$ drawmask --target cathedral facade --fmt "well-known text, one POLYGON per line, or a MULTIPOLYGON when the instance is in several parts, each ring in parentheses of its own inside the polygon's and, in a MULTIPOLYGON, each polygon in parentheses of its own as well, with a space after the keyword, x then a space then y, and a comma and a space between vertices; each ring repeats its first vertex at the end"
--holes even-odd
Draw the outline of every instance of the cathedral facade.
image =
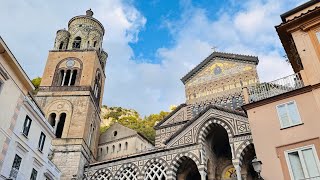
MULTIPOLYGON (((101 120, 99 116, 103 94, 107 53, 102 50, 102 43, 105 30, 101 23, 93 17, 93 12, 89 9, 85 15, 76 16, 69 21, 68 28, 57 31, 54 47, 49 53, 41 84, 36 97, 37 102, 42 108, 56 136, 52 143, 52 160, 62 172, 61 179, 80 179, 159 180, 198 180, 221 180, 238 179, 251 180, 256 178, 251 162, 255 155, 249 123, 246 114, 238 109, 244 104, 245 97, 242 90, 244 86, 253 85, 259 82, 256 69, 258 58, 253 56, 214 52, 188 73, 181 79, 185 86, 186 102, 180 105, 163 120, 155 126, 156 134, 155 146, 144 148, 144 144, 138 152, 112 158, 102 157, 102 152, 108 152, 109 137, 103 136, 103 142, 100 138, 99 131, 101 120)), ((120 131, 106 133, 116 136, 123 136, 120 131)))
POLYGON ((185 89, 187 102, 179 106, 164 119, 155 126, 156 132, 156 140, 154 148, 139 152, 123 157, 108 159, 93 163, 85 167, 85 178, 89 179, 150 180, 172 180, 176 179, 181 180, 207 180, 224 180, 235 179, 239 180, 243 179, 248 180, 255 179, 256 175, 251 164, 255 155, 249 123, 246 114, 238 109, 243 105, 245 97, 242 92, 242 86, 252 85, 258 82, 256 67, 259 61, 257 57, 217 52, 213 53, 181 79, 185 85, 185 89))

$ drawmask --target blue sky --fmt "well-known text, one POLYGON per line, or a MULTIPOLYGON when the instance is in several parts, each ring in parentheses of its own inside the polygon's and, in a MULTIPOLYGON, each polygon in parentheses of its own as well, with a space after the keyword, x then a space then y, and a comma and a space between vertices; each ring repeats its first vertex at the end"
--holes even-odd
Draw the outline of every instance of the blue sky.
POLYGON ((65 1, 61 0, 49 1, 35 0, 31 1, 23 0, 1 0, 0 15, 2 22, 0 29, 0 34, 5 41, 29 76, 33 78, 42 75, 48 53, 52 49, 56 31, 62 28, 67 28, 68 21, 74 16, 84 14, 87 9, 92 8, 94 15, 105 27, 106 31, 103 47, 109 54, 106 69, 107 76, 104 94, 103 103, 109 106, 119 106, 136 109, 142 116, 168 109, 171 104, 177 105, 185 101, 184 92, 184 86, 179 79, 184 75, 212 52, 211 47, 216 46, 221 51, 233 53, 254 55, 259 57, 258 73, 261 81, 269 81, 292 73, 291 67, 284 61, 284 52, 274 27, 282 21, 279 15, 307 1, 303 0, 227 0, 223 1, 212 0, 115 0, 65 1))

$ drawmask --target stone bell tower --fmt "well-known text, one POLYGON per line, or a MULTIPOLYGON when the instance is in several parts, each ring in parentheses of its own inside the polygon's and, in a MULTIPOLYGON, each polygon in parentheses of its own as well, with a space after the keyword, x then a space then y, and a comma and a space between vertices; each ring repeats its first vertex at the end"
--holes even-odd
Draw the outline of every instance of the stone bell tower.
POLYGON ((89 9, 85 15, 80 15, 72 18, 68 24, 68 29, 58 30, 56 36, 53 50, 50 50, 39 90, 36 97, 38 103, 42 108, 50 124, 53 128, 56 136, 52 143, 53 149, 53 153, 52 160, 62 172, 62 179, 82 179, 84 166, 90 162, 94 162, 96 158, 100 124, 100 109, 102 101, 104 83, 105 81, 105 65, 108 54, 102 50, 102 44, 105 31, 103 26, 97 19, 93 18, 93 12, 89 9))

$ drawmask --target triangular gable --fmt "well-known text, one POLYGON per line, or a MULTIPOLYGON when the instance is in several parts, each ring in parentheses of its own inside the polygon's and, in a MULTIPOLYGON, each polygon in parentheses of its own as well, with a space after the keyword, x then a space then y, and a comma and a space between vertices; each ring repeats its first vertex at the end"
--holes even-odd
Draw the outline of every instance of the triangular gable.
POLYGON ((188 106, 185 104, 180 104, 178 107, 169 114, 161 121, 154 126, 154 129, 159 129, 163 126, 164 126, 177 123, 178 122, 185 121, 187 116, 186 107, 188 106))
POLYGON ((220 121, 216 123, 224 124, 228 127, 230 131, 234 136, 251 133, 249 123, 246 115, 242 112, 229 109, 213 105, 210 105, 195 117, 191 120, 183 127, 175 133, 168 139, 164 143, 169 147, 173 147, 185 145, 192 144, 197 142, 197 137, 199 133, 199 129, 201 128, 203 124, 210 120, 220 121))
POLYGON ((135 131, 118 123, 114 123, 107 131, 100 135, 99 142, 99 144, 108 142, 113 141, 119 139, 125 138, 131 136, 139 134, 135 131))
POLYGON ((194 68, 187 74, 182 78, 181 79, 181 80, 185 85, 187 81, 196 75, 200 71, 204 68, 210 63, 216 59, 222 59, 228 61, 237 61, 245 63, 248 63, 256 65, 259 63, 258 57, 252 56, 242 55, 226 53, 218 52, 214 52, 204 60, 198 65, 194 68))

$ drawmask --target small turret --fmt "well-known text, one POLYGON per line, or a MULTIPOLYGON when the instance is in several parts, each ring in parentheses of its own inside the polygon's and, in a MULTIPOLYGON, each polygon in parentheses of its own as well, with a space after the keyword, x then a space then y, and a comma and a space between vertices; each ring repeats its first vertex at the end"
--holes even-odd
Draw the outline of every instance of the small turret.
POLYGON ((67 30, 63 29, 59 30, 58 29, 56 36, 54 48, 56 50, 63 50, 68 48, 69 38, 70 38, 70 34, 67 30))

